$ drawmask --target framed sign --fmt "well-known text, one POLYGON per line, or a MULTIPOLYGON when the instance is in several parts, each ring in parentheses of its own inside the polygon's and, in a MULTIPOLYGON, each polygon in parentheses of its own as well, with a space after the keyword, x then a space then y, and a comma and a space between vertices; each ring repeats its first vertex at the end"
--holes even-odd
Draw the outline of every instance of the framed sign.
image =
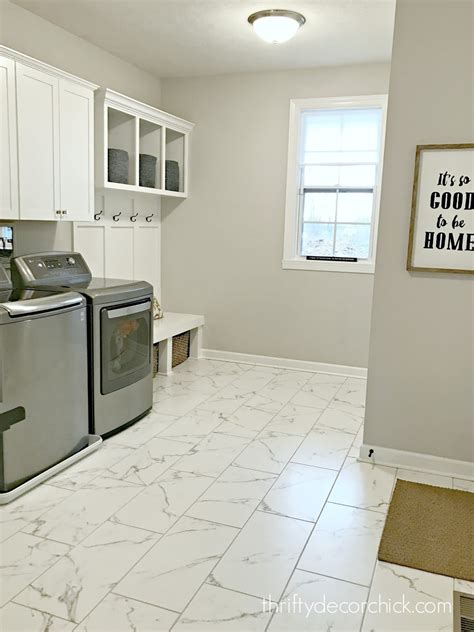
POLYGON ((447 144, 445 145, 419 145, 416 150, 416 154, 408 253, 407 271, 428 271, 433 272, 474 274, 474 144, 447 144))

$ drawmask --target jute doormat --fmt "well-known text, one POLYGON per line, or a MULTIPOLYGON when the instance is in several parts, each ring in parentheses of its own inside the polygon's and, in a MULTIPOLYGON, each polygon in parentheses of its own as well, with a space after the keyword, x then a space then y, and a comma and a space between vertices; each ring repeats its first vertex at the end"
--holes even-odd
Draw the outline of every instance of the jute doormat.
POLYGON ((474 582, 474 494, 469 492, 398 480, 392 498, 378 554, 379 560, 474 582))

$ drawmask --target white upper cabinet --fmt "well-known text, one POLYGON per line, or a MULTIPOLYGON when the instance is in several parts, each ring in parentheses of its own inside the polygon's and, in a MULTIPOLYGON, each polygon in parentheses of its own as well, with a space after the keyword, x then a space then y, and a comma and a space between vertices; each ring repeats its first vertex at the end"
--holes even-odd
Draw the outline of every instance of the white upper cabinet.
POLYGON ((15 219, 19 218, 18 201, 17 147, 16 114, 15 75, 15 64, 13 60, 0 56, 0 218, 9 219, 15 219))
POLYGON ((11 218, 34 220, 60 220, 85 221, 93 219, 94 181, 94 142, 93 99, 95 85, 0 45, 0 143, 1 159, 0 168, 2 188, 1 197, 0 219, 11 218), (11 139, 17 139, 16 145, 11 139))
POLYGON ((17 85, 18 135, 20 219, 56 219, 60 209, 59 156, 59 79, 36 69, 16 63, 17 85))
POLYGON ((63 215, 67 220, 84 221, 92 219, 94 204, 94 156, 93 152, 94 134, 94 113, 93 94, 91 90, 62 79, 59 86, 60 131, 60 186, 61 208, 63 215))
POLYGON ((95 116, 96 128, 96 183, 98 187, 124 190, 135 193, 142 192, 171 197, 188 197, 188 188, 189 136, 195 125, 180 118, 142 103, 111 90, 99 90, 96 96, 96 112, 95 116))

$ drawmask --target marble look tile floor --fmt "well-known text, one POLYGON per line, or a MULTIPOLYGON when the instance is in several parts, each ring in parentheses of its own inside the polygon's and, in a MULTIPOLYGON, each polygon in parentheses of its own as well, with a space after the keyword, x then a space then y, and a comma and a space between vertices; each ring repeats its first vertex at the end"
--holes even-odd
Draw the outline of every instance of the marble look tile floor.
POLYGON ((0 507, 0 629, 4 632, 150 632, 170 630, 232 631, 299 630, 342 632, 452 631, 452 617, 442 602, 451 603, 453 589, 474 593, 474 584, 375 561, 394 482, 398 478, 472 491, 472 482, 357 462, 362 435, 366 383, 361 379, 208 360, 187 360, 171 376, 154 378, 154 409, 145 419, 106 441, 100 450, 7 506, 0 507), (391 603, 409 601, 412 609, 399 614, 377 605, 380 600, 391 603), (416 603, 425 604, 435 612, 415 613, 416 603), (342 604, 335 612, 329 602, 342 604))

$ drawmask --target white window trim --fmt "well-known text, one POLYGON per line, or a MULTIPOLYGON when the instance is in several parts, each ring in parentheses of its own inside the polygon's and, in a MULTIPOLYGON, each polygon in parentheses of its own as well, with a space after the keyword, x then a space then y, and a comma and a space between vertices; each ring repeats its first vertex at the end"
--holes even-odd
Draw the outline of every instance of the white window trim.
POLYGON ((351 273, 364 273, 373 274, 375 270, 375 263, 379 217, 381 185, 382 178, 387 110, 387 102, 388 98, 386 94, 349 97, 339 97, 300 99, 291 99, 290 107, 287 178, 283 259, 282 269, 305 270, 351 273), (375 187, 375 198, 373 228, 372 257, 369 261, 354 262, 310 261, 298 255, 298 174, 301 113, 307 110, 324 109, 350 109, 356 107, 380 107, 382 111, 381 141, 379 167, 375 187))

